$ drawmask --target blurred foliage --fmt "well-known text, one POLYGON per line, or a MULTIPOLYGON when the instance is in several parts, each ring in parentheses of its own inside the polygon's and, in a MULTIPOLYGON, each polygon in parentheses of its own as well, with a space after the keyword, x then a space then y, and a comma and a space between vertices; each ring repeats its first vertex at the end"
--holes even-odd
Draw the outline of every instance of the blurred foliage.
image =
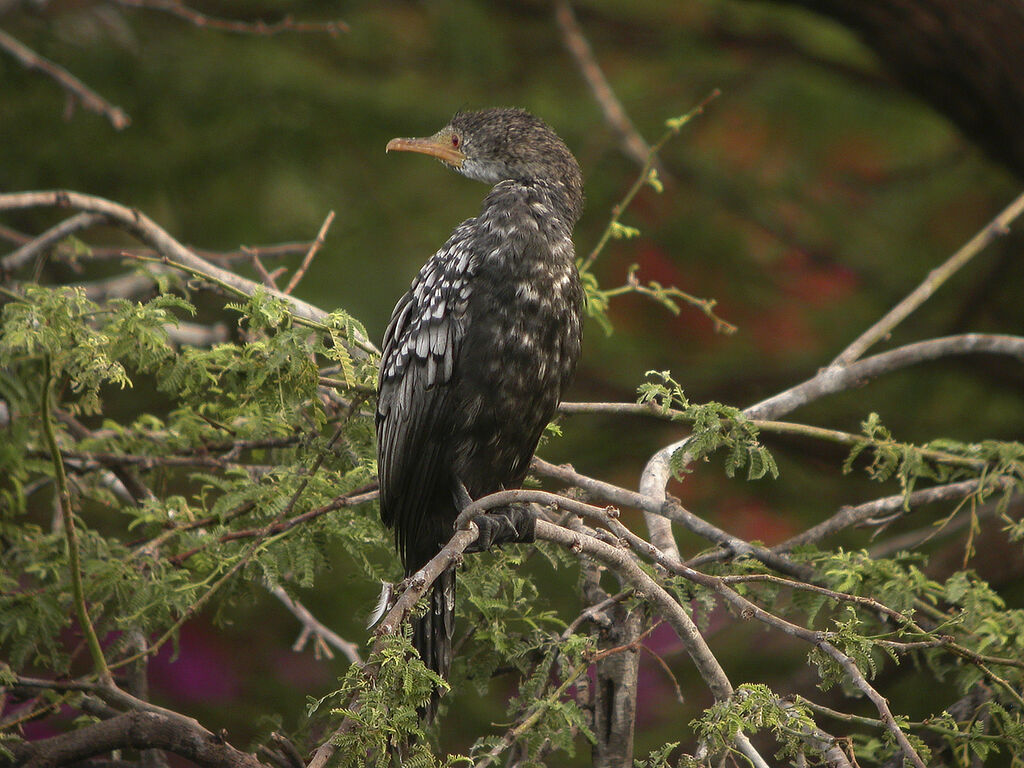
MULTIPOLYGON (((588 203, 576 237, 579 254, 588 254, 641 169, 624 155, 563 44, 548 4, 539 2, 237 2, 202 3, 203 12, 233 18, 344 19, 348 33, 251 36, 203 30, 168 15, 99 2, 0 3, 0 26, 129 112, 132 125, 119 133, 101 116, 71 108, 54 82, 0 54, 0 191, 68 187, 144 209, 179 240, 208 250, 312 239, 330 209, 338 216, 297 295, 362 320, 375 341, 416 269, 459 221, 475 213, 484 189, 419 158, 384 155, 392 136, 431 134, 457 110, 499 104, 525 106, 553 125, 582 162, 588 203)), ((854 38, 836 24, 772 3, 713 0, 681 4, 588 0, 574 6, 602 67, 640 133, 652 141, 715 87, 724 93, 661 152, 661 192, 646 184, 620 222, 640 236, 612 240, 593 267, 601 286, 622 286, 630 276, 717 300, 716 313, 739 328, 733 335, 715 334, 712 320, 684 303, 678 315, 636 293, 609 298, 610 337, 591 322, 573 399, 631 401, 647 370, 670 370, 692 401, 744 406, 810 376, 993 216, 1017 189, 1016 180, 987 161, 940 117, 896 88, 854 38)), ((85 383, 77 402, 90 428, 173 431, 189 446, 218 432, 190 406, 204 405, 206 419, 264 418, 266 408, 297 429, 318 422, 315 374, 304 335, 284 326, 257 343, 238 331, 229 348, 170 354, 151 334, 161 313, 185 310, 154 301, 141 310, 125 305, 109 318, 113 334, 153 342, 117 350, 142 373, 125 392, 88 384, 116 374, 116 362, 71 353, 83 340, 53 341, 85 383), (236 355, 264 362, 264 380, 226 382, 236 355), (132 424, 138 414, 154 412, 167 420, 132 424), (104 397, 104 422, 97 417, 92 395, 104 397), (172 391, 189 394, 188 409, 173 400, 172 391)), ((244 605, 209 617, 225 625, 216 632, 197 622, 181 640, 181 661, 162 654, 154 668, 156 698, 242 738, 266 732, 258 718, 270 708, 299 720, 306 697, 326 695, 348 666, 288 652, 298 628, 289 614, 258 591, 236 586, 244 605), (224 676, 224 698, 182 683, 180 671, 189 659, 224 676)), ((919 444, 942 437, 963 444, 1024 436, 1021 368, 998 360, 938 362, 820 402, 797 415, 803 421, 855 433, 872 412, 900 439, 919 444)), ((845 453, 798 438, 760 434, 782 479, 748 483, 714 471, 692 473, 670 488, 690 508, 741 537, 774 543, 849 504, 900 491, 897 482, 878 487, 863 473, 840 476, 845 453)), ((355 571, 397 569, 371 516, 361 513, 305 529, 309 547, 281 548, 279 558, 245 568, 254 583, 284 571, 299 576, 297 593, 319 619, 359 643, 375 587, 355 571), (358 524, 358 537, 329 528, 358 524)), ((1017 331, 1024 326, 1024 268, 1017 234, 990 247, 895 332, 891 344, 963 331, 1017 331)), ((562 420, 563 437, 546 442, 544 456, 632 488, 649 454, 683 434, 672 424, 641 428, 619 417, 579 416, 562 420)), ((652 637, 688 695, 681 720, 660 666, 643 666, 636 754, 656 753, 709 703, 680 646, 669 636, 652 637)), ((947 579, 965 558, 1011 607, 1020 605, 1021 552, 981 529, 972 540, 985 556, 970 558, 963 540, 935 539, 928 572, 952 602, 981 599, 973 580, 959 597, 947 579)), ((718 619, 709 628, 716 652, 734 659, 733 679, 768 683, 779 693, 806 669, 801 651, 780 646, 771 670, 743 649, 768 642, 758 629, 724 632, 718 619)), ((441 745, 460 751, 506 716, 501 692, 485 698, 470 685, 452 696, 441 745)), ((372 449, 370 430, 356 420, 347 436, 355 452, 313 482, 310 505, 365 482, 372 449)), ((260 482, 213 471, 193 480, 216 491, 215 514, 304 481, 285 471, 260 482)), ((126 588, 125 550, 106 548, 105 496, 90 500, 97 535, 84 534, 85 557, 108 564, 95 588, 114 594, 126 588)), ((887 692, 898 710, 923 717, 948 688, 920 691, 920 678, 893 672, 887 692)), ((38 268, 42 284, 95 279, 122 271, 118 264, 50 260, 38 268)), ((138 528, 194 513, 191 486, 138 511, 138 528)), ((572 589, 550 587, 553 569, 535 559, 524 567, 555 610, 576 608, 572 589)), ((67 618, 59 601, 44 605, 53 632, 25 639, 24 652, 63 654, 55 629, 67 618)), ((160 624, 196 597, 191 580, 161 616, 148 616, 153 601, 139 591, 134 617, 160 624)), ((273 454, 282 465, 302 466, 326 449, 326 437, 273 454)), ((56 220, 50 211, 6 216, 3 224, 34 233, 56 220)), ((3 504, 23 497, 11 487, 46 466, 37 456, 5 478, 3 504)), ((228 572, 245 550, 232 549, 223 561, 210 552, 196 556, 209 578, 228 572)), ((0 382, 6 399, 30 402, 38 393, 10 376, 0 382)), ((66 316, 89 311, 73 293, 40 294, 41 303, 67 301, 66 316)), ((787 727, 803 710, 772 711, 765 728, 787 727)), ((221 307, 198 293, 189 302, 204 321, 221 307)), ((842 539, 852 553, 873 545, 868 532, 852 532, 842 539)), ((740 715, 717 711, 701 727, 712 730, 740 715)), ((115 232, 89 233, 88 243, 123 242, 115 232)), ((888 534, 908 534, 923 522, 896 522, 888 534)), ((46 504, 30 510, 41 530, 48 525, 46 504)), ((373 372, 356 368, 345 374, 368 386, 373 372)), ((27 350, 28 340, 8 337, 8 354, 27 350)), ((174 593, 177 570, 167 569, 164 587, 174 593)), ((16 433, 0 458, 10 468, 16 433)), ((18 543, 4 540, 6 555, 18 560, 18 543)), ((272 521, 279 510, 262 508, 257 522, 272 521)), ((681 535, 684 552, 704 544, 681 535)))

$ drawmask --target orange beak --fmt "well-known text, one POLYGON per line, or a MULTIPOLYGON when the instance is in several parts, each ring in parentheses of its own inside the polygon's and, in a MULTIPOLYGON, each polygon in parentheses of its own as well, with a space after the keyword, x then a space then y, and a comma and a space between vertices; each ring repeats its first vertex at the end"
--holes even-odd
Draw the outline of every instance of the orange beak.
POLYGON ((389 141, 386 147, 386 152, 397 151, 416 152, 434 157, 451 166, 459 169, 466 157, 464 153, 451 144, 451 133, 447 131, 442 131, 432 137, 422 138, 396 138, 389 141))

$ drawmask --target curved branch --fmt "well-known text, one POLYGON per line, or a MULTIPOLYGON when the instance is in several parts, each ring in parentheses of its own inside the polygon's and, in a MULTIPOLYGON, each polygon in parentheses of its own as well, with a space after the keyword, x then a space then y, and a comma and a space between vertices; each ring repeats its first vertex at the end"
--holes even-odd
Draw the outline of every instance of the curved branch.
POLYGON ((93 227, 106 221, 106 216, 102 214, 86 212, 82 212, 66 219, 40 235, 23 245, 0 260, 0 271, 12 271, 27 263, 37 256, 47 251, 64 239, 77 232, 93 227))
MULTIPOLYGON (((661 586, 620 549, 593 538, 544 521, 537 520, 536 539, 549 541, 565 547, 576 554, 585 554, 614 570, 634 587, 637 593, 645 597, 675 629, 702 678, 709 688, 717 701, 723 701, 733 696, 733 689, 726 673, 687 613, 661 586)), ((804 734, 805 739, 826 756, 829 765, 849 767, 849 763, 835 743, 835 739, 818 728, 804 734)), ((756 766, 768 766, 741 731, 736 737, 737 748, 756 766)), ((916 756, 907 742, 908 755, 916 756)), ((693 571, 683 566, 678 566, 679 571, 693 571)), ((723 585, 724 590, 740 596, 723 585)), ((712 577, 704 577, 710 581, 718 581, 712 577)))
MULTIPOLYGON (((999 334, 964 334, 909 344, 845 366, 832 366, 820 370, 814 377, 745 409, 742 413, 748 418, 764 420, 776 418, 830 394, 846 391, 880 375, 919 363, 959 354, 998 354, 1011 356, 1024 361, 1024 337, 999 334)), ((670 458, 690 441, 688 437, 662 448, 651 457, 643 471, 641 483, 648 491, 645 495, 660 499, 665 499, 665 488, 671 475, 670 458)))
POLYGON ((930 272, 924 281, 877 322, 857 338, 831 363, 829 367, 844 367, 856 360, 871 346, 888 335, 894 328, 927 300, 945 282, 976 255, 1000 236, 1008 234, 1010 224, 1024 212, 1024 194, 1021 194, 986 226, 944 263, 930 272))
POLYGON ((0 758, 0 765, 19 766, 23 768, 54 768, 75 763, 119 749, 159 749, 179 755, 204 768, 267 768, 264 764, 252 756, 233 747, 221 737, 210 732, 193 719, 174 713, 136 710, 50 738, 19 744, 13 747, 13 761, 9 763, 0 758))
POLYGON ((75 99, 86 109, 106 117, 116 130, 122 130, 130 124, 131 119, 127 113, 119 107, 110 103, 65 69, 35 52, 2 30, 0 30, 0 48, 6 51, 28 69, 42 72, 60 85, 71 98, 75 99))
POLYGON ((690 531, 729 550, 732 555, 751 557, 780 572, 804 579, 811 578, 811 570, 787 557, 734 536, 695 515, 677 502, 652 494, 638 493, 579 473, 570 467, 553 465, 535 456, 530 468, 541 475, 554 478, 566 483, 583 489, 597 498, 615 505, 636 509, 665 518, 681 525, 690 531))
MULTIPOLYGON (((773 551, 789 551, 799 546, 816 542, 839 531, 884 513, 893 513, 904 509, 938 502, 964 498, 977 491, 985 481, 978 479, 947 484, 912 492, 908 497, 903 494, 892 495, 854 506, 846 506, 827 519, 807 530, 773 547, 773 551)), ((1012 479, 1003 477, 995 479, 995 487, 1009 488, 1014 485, 1012 479)))
MULTIPOLYGON (((143 213, 100 197, 69 191, 52 190, 6 194, 0 194, 0 211, 42 207, 71 208, 104 215, 114 223, 157 251, 168 265, 212 280, 241 295, 252 296, 258 288, 285 303, 296 318, 309 324, 322 325, 328 314, 313 305, 277 290, 269 289, 232 272, 213 265, 179 242, 143 213)), ((365 353, 377 353, 376 347, 366 338, 357 336, 354 340, 355 347, 365 353)))
POLYGON ((1011 356, 1024 362, 1024 337, 1000 334, 981 334, 973 333, 945 337, 909 344, 842 367, 829 367, 821 370, 817 375, 802 383, 747 408, 742 412, 751 419, 770 419, 783 415, 824 396, 854 388, 877 376, 920 363, 960 354, 997 354, 1011 356))

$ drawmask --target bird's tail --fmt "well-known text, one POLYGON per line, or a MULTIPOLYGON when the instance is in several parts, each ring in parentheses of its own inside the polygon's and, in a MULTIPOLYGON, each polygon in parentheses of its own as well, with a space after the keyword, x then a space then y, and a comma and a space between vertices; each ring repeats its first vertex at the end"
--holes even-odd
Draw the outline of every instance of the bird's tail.
MULTIPOLYGON (((424 615, 413 620, 413 644, 425 665, 442 677, 447 679, 450 670, 452 655, 452 642, 455 620, 454 610, 455 602, 456 574, 454 567, 448 567, 433 584, 427 611, 424 615)), ((440 693, 435 687, 424 713, 425 721, 429 723, 435 716, 440 698, 440 693)))

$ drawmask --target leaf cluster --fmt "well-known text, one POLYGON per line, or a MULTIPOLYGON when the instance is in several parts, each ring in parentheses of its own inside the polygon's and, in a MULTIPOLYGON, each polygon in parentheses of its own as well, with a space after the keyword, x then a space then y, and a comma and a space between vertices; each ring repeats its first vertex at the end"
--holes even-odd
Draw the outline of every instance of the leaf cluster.
POLYGON ((679 385, 667 371, 647 371, 648 380, 638 387, 638 404, 652 404, 664 415, 676 421, 692 423, 692 435, 673 452, 670 461, 670 468, 677 479, 689 471, 689 465, 695 460, 704 459, 721 448, 725 450, 724 468, 727 476, 734 477, 737 471, 745 468, 748 481, 767 477, 778 478, 778 467, 770 452, 759 441, 759 430, 739 409, 714 402, 695 404, 690 402, 679 385))
MULTIPOLYGON (((280 584, 291 590, 308 585, 342 550, 375 578, 391 560, 388 544, 370 509, 315 512, 372 479, 374 472, 373 428, 363 392, 372 385, 372 363, 357 362, 341 349, 359 326, 340 313, 331 321, 331 343, 292 322, 278 299, 260 293, 233 308, 240 313, 240 340, 208 348, 176 347, 167 331, 194 307, 184 298, 163 293, 145 302, 115 300, 97 305, 79 289, 31 286, 3 307, 0 335, 0 394, 10 410, 9 437, 0 448, 0 534, 5 542, 0 558, 0 647, 15 668, 44 667, 66 673, 70 660, 62 638, 71 620, 69 573, 63 537, 47 529, 37 498, 52 490, 53 463, 42 434, 40 414, 44 364, 48 359, 56 382, 57 440, 71 483, 86 600, 100 635, 121 638, 128 629, 159 638, 155 646, 173 639, 179 624, 216 595, 218 612, 250 596, 260 583, 280 584), (339 405, 322 395, 317 358, 338 362, 352 385, 350 400, 339 405), (111 393, 142 385, 164 395, 164 408, 134 413, 129 400, 111 402, 111 393), (101 412, 104 418, 77 421, 101 412)), ((106 646, 111 664, 138 652, 116 639, 106 646)))

